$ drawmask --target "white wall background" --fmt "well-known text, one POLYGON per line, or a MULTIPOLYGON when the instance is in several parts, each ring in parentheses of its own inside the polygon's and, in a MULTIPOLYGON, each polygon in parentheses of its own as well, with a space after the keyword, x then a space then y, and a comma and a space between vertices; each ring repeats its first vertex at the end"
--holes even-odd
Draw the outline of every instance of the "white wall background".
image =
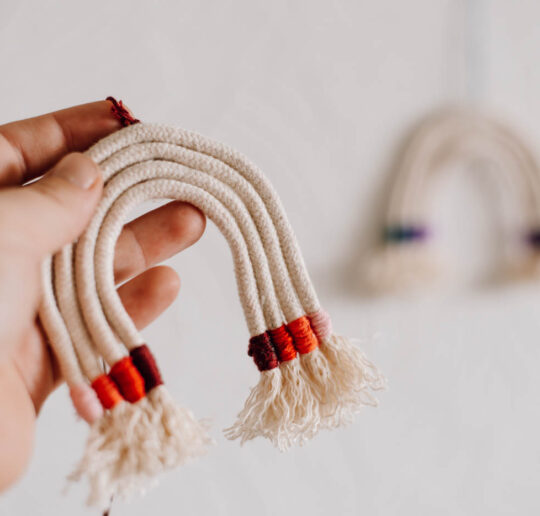
MULTIPOLYGON (((247 336, 235 290, 228 247, 212 226, 200 244, 172 260, 184 283, 179 300, 144 334, 156 351, 171 392, 199 415, 212 418, 217 445, 206 458, 164 477, 159 487, 131 505, 115 504, 112 515, 174 514, 197 515, 532 515, 540 512, 539 318, 540 288, 530 285, 487 289, 481 282, 497 260, 498 236, 491 197, 464 173, 455 175, 438 193, 441 243, 457 272, 449 277, 452 288, 419 300, 405 297, 369 300, 352 287, 360 256, 376 228, 380 197, 394 150, 410 125, 441 103, 470 94, 511 122, 533 144, 540 133, 539 2, 484 1, 467 37, 460 36, 462 2, 449 0, 369 1, 151 1, 78 2, 1 0, 0 5, 0 123, 111 95, 124 99, 140 118, 191 128, 241 149, 265 170, 282 195, 322 299, 342 334, 376 337, 363 347, 388 376, 392 385, 377 410, 367 409, 351 428, 321 435, 305 447, 282 455, 260 440, 242 447, 225 440, 219 430, 233 421, 258 373, 246 354, 247 336), (473 69, 461 57, 473 33, 481 43, 473 69)), ((35 456, 23 482, 0 498, 0 515, 94 514, 80 507, 85 491, 79 486, 62 496, 65 477, 81 452, 87 428, 76 421, 64 387, 49 399, 39 420, 35 456)))

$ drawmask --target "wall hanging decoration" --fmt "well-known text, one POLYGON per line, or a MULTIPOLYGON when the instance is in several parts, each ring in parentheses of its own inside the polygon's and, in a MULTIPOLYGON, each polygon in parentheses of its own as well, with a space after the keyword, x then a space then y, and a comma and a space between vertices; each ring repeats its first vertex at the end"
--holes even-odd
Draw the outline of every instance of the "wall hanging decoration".
POLYGON ((205 452, 211 442, 207 429, 188 409, 177 406, 167 391, 151 351, 125 311, 114 286, 113 265, 114 245, 132 208, 149 199, 177 199, 193 204, 215 223, 227 241, 232 252, 239 295, 250 336, 248 350, 260 372, 260 381, 251 391, 234 424, 225 431, 227 437, 243 442, 259 436, 267 438, 281 450, 310 439, 322 428, 334 428, 349 422, 362 406, 377 404, 372 392, 384 388, 386 380, 364 354, 347 339, 333 333, 329 316, 321 307, 281 201, 263 173, 240 153, 195 133, 167 126, 138 123, 115 99, 110 99, 125 128, 95 144, 87 153, 101 168, 105 183, 102 199, 84 235, 43 264, 43 300, 39 315, 61 368, 77 413, 91 425, 86 448, 72 479, 87 478, 90 488, 89 503, 103 507, 115 496, 138 492, 159 474, 205 452))
POLYGON ((514 278, 538 276, 540 272, 540 169, 532 151, 516 132, 492 116, 484 104, 489 76, 488 70, 494 59, 488 59, 490 5, 483 0, 455 0, 449 4, 445 39, 448 53, 440 62, 447 98, 442 107, 434 110, 417 125, 400 154, 385 213, 380 242, 372 257, 362 264, 361 275, 365 285, 374 293, 404 290, 423 286, 439 278, 445 269, 436 247, 437 232, 430 220, 430 203, 437 174, 451 164, 460 161, 472 168, 483 165, 491 168, 507 189, 504 196, 517 199, 519 208, 513 216, 518 220, 512 236, 506 243, 506 275, 514 278))
POLYGON ((514 131, 503 124, 475 110, 462 108, 448 108, 434 114, 421 123, 408 141, 403 153, 391 191, 385 217, 382 244, 366 267, 367 278, 370 286, 377 291, 397 290, 412 287, 435 279, 442 271, 439 258, 434 248, 434 237, 436 232, 429 220, 430 204, 434 180, 440 171, 451 162, 461 160, 467 163, 489 163, 496 173, 504 177, 505 188, 518 199, 520 226, 517 237, 510 244, 519 243, 514 253, 509 253, 508 271, 514 276, 533 275, 539 273, 540 223, 540 171, 533 153, 514 131))

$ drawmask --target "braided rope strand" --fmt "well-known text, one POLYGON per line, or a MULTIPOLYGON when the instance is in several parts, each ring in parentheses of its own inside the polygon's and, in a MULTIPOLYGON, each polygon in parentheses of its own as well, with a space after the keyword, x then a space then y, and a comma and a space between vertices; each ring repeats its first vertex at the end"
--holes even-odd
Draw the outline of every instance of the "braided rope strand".
POLYGON ((212 158, 220 161, 233 169, 250 183, 264 203, 279 235, 279 239, 288 270, 305 310, 310 313, 317 312, 320 308, 319 302, 303 260, 297 241, 282 204, 271 184, 259 169, 244 156, 240 153, 223 144, 211 140, 197 133, 177 128, 151 124, 136 124, 105 138, 99 142, 88 151, 89 155, 95 162, 100 163, 117 151, 135 144, 156 141, 174 144, 199 153, 202 160, 208 161, 212 158))

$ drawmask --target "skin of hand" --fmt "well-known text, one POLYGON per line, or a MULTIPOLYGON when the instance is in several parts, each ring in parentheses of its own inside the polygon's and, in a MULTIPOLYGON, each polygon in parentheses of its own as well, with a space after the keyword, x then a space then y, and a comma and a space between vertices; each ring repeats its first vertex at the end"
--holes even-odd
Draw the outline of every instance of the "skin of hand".
MULTIPOLYGON (((44 401, 61 381, 59 369, 37 318, 40 295, 40 265, 44 257, 76 239, 85 228, 99 200, 103 186, 99 169, 89 158, 80 153, 101 138, 119 129, 121 124, 111 115, 111 103, 100 101, 0 126, 0 493, 22 476, 31 457, 37 416, 44 401)), ((117 243, 114 265, 119 294, 126 309, 139 328, 145 327, 169 306, 177 295, 180 285, 178 275, 169 267, 154 265, 196 243, 206 228, 204 215, 192 205, 173 201, 126 224, 117 243)))

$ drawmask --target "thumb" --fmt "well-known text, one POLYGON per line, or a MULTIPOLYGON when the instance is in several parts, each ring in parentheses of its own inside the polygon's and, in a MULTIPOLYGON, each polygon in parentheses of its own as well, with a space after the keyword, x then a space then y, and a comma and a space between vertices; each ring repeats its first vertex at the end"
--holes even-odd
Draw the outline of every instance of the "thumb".
POLYGON ((64 245, 73 241, 83 232, 98 202, 102 188, 102 177, 98 166, 88 157, 79 153, 73 153, 66 156, 40 180, 27 186, 0 191, 0 245, 3 249, 22 250, 40 258, 57 251, 64 245))

